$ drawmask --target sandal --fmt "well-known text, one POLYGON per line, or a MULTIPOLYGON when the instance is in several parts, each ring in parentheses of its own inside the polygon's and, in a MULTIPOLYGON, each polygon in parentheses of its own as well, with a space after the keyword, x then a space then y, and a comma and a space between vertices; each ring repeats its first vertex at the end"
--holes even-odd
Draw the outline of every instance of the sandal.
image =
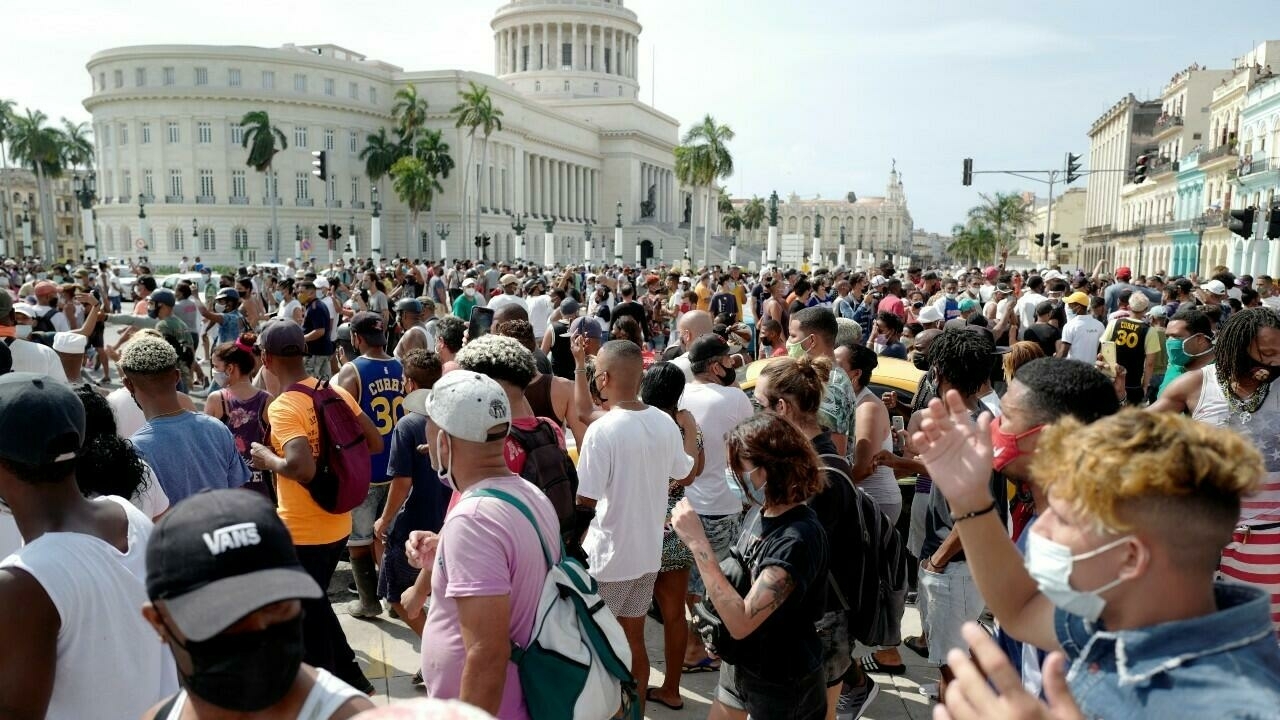
POLYGON ((718 671, 720 667, 719 663, 710 658, 704 658, 693 664, 684 664, 681 671, 685 674, 691 674, 718 671))
POLYGON ((929 649, 926 641, 920 636, 911 636, 904 639, 902 645, 922 657, 927 659, 929 656, 929 649))
POLYGON ((905 664, 889 665, 885 665, 878 662, 873 655, 869 655, 858 658, 858 662, 865 673, 876 673, 890 675, 904 675, 907 669, 905 664))
POLYGON ((656 703, 669 709, 677 711, 683 709, 683 702, 676 704, 671 704, 654 694, 659 688, 651 687, 646 690, 645 698, 647 702, 656 703))

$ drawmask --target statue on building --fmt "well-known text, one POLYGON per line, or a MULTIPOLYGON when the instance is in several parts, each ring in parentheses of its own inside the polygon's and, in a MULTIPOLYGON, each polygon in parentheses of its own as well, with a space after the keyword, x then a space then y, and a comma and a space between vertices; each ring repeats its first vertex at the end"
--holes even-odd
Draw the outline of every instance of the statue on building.
POLYGON ((769 200, 769 227, 777 227, 778 221, 778 196, 776 190, 771 193, 769 200))
POLYGON ((683 214, 683 223, 687 225, 691 223, 692 203, 692 196, 687 196, 685 199, 685 204, 683 214))
POLYGON ((647 194, 647 200, 642 201, 640 204, 642 219, 654 217, 656 209, 656 185, 650 185, 647 194))

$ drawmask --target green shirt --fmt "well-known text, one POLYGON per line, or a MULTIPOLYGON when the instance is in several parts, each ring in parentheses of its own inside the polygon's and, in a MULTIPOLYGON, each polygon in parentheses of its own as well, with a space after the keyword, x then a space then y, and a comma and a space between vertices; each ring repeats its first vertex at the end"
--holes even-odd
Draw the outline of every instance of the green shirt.
POLYGON ((470 319, 472 309, 477 305, 477 301, 473 297, 469 297, 464 293, 456 298, 453 304, 452 314, 464 320, 470 319))

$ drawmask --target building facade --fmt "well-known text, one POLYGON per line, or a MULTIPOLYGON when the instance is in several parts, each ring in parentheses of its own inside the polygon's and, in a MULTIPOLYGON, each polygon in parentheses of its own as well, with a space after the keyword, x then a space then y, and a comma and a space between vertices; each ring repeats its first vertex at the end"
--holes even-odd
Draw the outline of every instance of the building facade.
POLYGON ((1085 229, 1079 261, 1081 266, 1091 268, 1101 261, 1109 265, 1115 264, 1115 242, 1121 230, 1121 192, 1138 157, 1154 145, 1155 124, 1161 113, 1161 103, 1140 101, 1130 93, 1110 108, 1094 122, 1088 133, 1090 140, 1088 188, 1085 212, 1085 229))
POLYGON ((1020 260, 1029 267, 1068 266, 1079 265, 1077 259, 1082 251, 1088 190, 1081 187, 1072 187, 1053 199, 1051 213, 1048 199, 1039 200, 1029 197, 1033 210, 1031 221, 1017 232, 1017 253, 1010 257, 1009 264, 1014 265, 1020 260), (1036 234, 1058 233, 1059 245, 1050 244, 1047 254, 1045 246, 1036 244, 1036 234))
MULTIPOLYGON (((38 191, 36 173, 25 169, 10 168, 0 171, 0 194, 3 198, 0 208, 6 219, 0 226, 3 241, 0 245, 0 254, 12 257, 43 255, 47 236, 42 194, 38 191), (28 237, 24 234, 24 219, 30 222, 30 246, 23 245, 28 237)), ((53 200, 53 217, 55 226, 53 235, 55 256, 59 258, 80 258, 83 253, 83 244, 78 227, 79 219, 78 203, 73 192, 73 176, 69 171, 63 177, 47 181, 53 200)))
POLYGON ((577 261, 586 260, 588 231, 595 225, 595 261, 614 259, 600 241, 622 217, 626 261, 633 260, 631 248, 664 235, 658 219, 674 222, 678 193, 673 170, 678 121, 638 101, 637 17, 618 0, 516 0, 498 9, 493 20, 495 75, 449 70, 408 71, 334 45, 261 48, 235 46, 140 46, 99 51, 88 62, 93 92, 83 103, 93 116, 98 158, 97 246, 102 256, 149 256, 161 265, 194 255, 219 266, 300 255, 325 260, 327 253, 370 255, 376 190, 381 255, 421 257, 480 257, 472 238, 488 235, 487 258, 577 261), (371 183, 361 156, 370 135, 392 127, 396 91, 411 85, 428 104, 426 128, 441 130, 457 168, 441 182, 445 190, 415 223, 385 177, 371 183), (279 233, 272 226, 268 177, 248 166, 241 117, 265 109, 289 145, 273 161, 279 233), (502 130, 473 139, 449 111, 472 82, 485 87, 502 115, 502 130), (344 229, 344 239, 331 249, 317 234, 327 217, 344 229), (312 151, 328 152, 328 183, 312 177, 312 151), (514 225, 525 224, 525 245, 519 246, 514 225))

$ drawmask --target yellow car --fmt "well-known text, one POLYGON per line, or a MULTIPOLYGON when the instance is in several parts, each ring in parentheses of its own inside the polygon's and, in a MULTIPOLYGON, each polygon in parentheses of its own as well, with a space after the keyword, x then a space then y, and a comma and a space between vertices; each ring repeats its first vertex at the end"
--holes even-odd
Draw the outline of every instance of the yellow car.
MULTIPOLYGON (((910 362, 894 358, 881 357, 873 373, 869 387, 872 392, 879 396, 890 390, 898 394, 898 403, 909 406, 915 395, 924 372, 919 370, 910 362)), ((746 367, 744 380, 740 383, 740 387, 750 394, 753 390, 758 376, 771 359, 764 359, 752 363, 746 367)))

